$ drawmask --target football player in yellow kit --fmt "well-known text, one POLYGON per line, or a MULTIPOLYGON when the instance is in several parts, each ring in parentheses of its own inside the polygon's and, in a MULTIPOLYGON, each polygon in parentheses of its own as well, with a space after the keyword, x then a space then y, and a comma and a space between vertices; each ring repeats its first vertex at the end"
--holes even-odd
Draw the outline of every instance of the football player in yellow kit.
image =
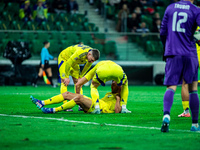
POLYGON ((69 47, 63 50, 59 55, 58 60, 58 64, 59 72, 61 79, 61 83, 60 92, 62 93, 67 92, 67 87, 70 81, 69 76, 70 75, 72 76, 74 84, 76 84, 79 78, 83 77, 84 75, 88 70, 91 66, 94 61, 98 60, 100 56, 100 52, 96 49, 94 49, 88 46, 82 44, 78 44, 69 47), (79 64, 85 64, 86 62, 86 64, 81 73, 80 74, 80 69, 79 64))
POLYGON ((101 61, 100 62, 96 64, 96 66, 92 69, 82 78, 78 81, 76 85, 76 90, 79 94, 81 86, 90 80, 92 79, 92 82, 90 87, 91 89, 91 94, 92 100, 96 102, 95 104, 95 108, 94 113, 100 114, 99 99, 99 94, 97 89, 100 84, 103 86, 105 86, 105 82, 113 80, 116 81, 121 90, 120 95, 121 99, 120 102, 120 106, 122 106, 122 113, 132 113, 126 107, 128 96, 128 82, 127 77, 123 70, 119 65, 112 61, 108 61, 101 61))
MULTIPOLYGON (((84 96, 83 95, 69 92, 66 92, 59 95, 53 97, 49 99, 42 101, 37 99, 32 96, 31 97, 32 102, 39 108, 41 108, 42 112, 47 113, 54 113, 68 109, 70 109, 74 107, 76 105, 78 105, 82 107, 85 113, 91 113, 94 111, 95 107, 95 101, 88 97, 84 96), (54 108, 46 108, 42 106, 52 104, 63 102, 65 100, 70 100, 70 101, 58 107, 54 108)), ((112 83, 111 89, 112 87, 112 92, 107 93, 99 102, 101 113, 120 113, 122 108, 121 109, 120 102, 120 97, 119 95, 120 89, 116 82, 114 80, 112 83)))
MULTIPOLYGON (((182 103, 184 112, 177 116, 180 117, 189 117, 191 116, 189 110, 189 98, 188 83, 187 85, 183 79, 182 89, 181 90, 182 103)), ((199 67, 200 65, 200 43, 199 43, 200 41, 196 41, 197 54, 199 63, 199 67)), ((199 68, 198 76, 199 76, 200 70, 199 68)), ((197 29, 198 31, 200 28, 199 26, 197 29)), ((200 83, 200 80, 198 80, 198 83, 200 83)))

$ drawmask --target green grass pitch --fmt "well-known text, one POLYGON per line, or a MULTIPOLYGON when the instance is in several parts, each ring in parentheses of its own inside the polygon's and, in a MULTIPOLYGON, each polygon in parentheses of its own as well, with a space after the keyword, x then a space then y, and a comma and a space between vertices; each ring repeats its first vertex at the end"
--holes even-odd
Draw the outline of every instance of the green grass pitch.
MULTIPOLYGON (((191 126, 191 118, 178 118, 177 115, 183 112, 181 101, 180 87, 179 86, 174 97, 174 101, 171 112, 170 133, 161 133, 160 129, 162 121, 163 109, 163 96, 166 88, 163 86, 129 86, 129 98, 127 108, 133 112, 130 114, 102 114, 98 115, 94 114, 86 114, 78 111, 78 106, 74 107, 72 112, 61 112, 54 114, 44 114, 39 110, 36 107, 29 98, 30 94, 39 99, 46 99, 58 94, 59 94, 59 88, 52 88, 48 86, 40 86, 36 88, 29 86, 0 86, 0 150, 21 149, 19 150, 52 149, 88 150, 111 149, 162 149, 166 149, 170 150, 175 149, 181 150, 186 149, 200 149, 200 133, 194 133, 189 131, 191 126)), ((105 93, 110 91, 110 86, 99 87, 99 91, 100 97, 103 97, 105 93)), ((90 96, 90 90, 88 86, 83 88, 85 96, 90 96)), ((69 91, 73 92, 73 86, 69 87, 69 91)))

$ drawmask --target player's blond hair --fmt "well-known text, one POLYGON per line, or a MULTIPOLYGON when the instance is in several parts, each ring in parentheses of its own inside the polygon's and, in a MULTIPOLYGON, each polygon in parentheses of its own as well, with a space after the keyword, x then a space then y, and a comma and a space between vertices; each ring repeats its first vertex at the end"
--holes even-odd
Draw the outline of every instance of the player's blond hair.
POLYGON ((91 53, 95 60, 98 60, 100 56, 100 54, 99 50, 95 49, 92 49, 91 53))

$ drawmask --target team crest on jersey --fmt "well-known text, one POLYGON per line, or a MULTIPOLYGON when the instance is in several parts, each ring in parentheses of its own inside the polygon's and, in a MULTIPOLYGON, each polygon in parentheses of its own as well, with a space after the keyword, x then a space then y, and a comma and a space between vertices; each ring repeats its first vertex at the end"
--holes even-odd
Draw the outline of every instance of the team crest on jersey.
POLYGON ((107 97, 109 98, 113 95, 109 95, 107 97))
POLYGON ((78 60, 78 57, 75 57, 77 58, 73 58, 76 60, 78 60))
POLYGON ((62 77, 65 77, 65 73, 62 73, 62 77))

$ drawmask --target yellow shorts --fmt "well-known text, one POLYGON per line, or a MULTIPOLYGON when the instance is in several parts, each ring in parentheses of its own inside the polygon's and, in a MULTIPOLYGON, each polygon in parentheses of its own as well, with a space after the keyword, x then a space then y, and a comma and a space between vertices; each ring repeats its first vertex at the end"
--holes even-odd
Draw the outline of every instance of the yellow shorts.
MULTIPOLYGON (((69 78, 67 77, 66 76, 65 70, 66 62, 68 60, 63 59, 59 54, 58 61, 59 74, 62 79, 65 78, 69 78)), ((80 70, 75 70, 75 69, 71 67, 70 70, 69 76, 70 75, 75 78, 78 79, 79 78, 80 70)))
POLYGON ((92 98, 86 97, 89 98, 92 102, 92 104, 90 108, 86 113, 90 113, 95 110, 95 105, 96 101, 91 99, 92 98))
POLYGON ((116 81, 119 86, 120 86, 127 80, 127 76, 126 75, 123 71, 123 70, 119 65, 115 64, 108 64, 105 66, 106 65, 100 66, 101 67, 97 68, 96 73, 93 78, 93 81, 99 83, 103 86, 105 86, 105 84, 107 81, 111 81, 112 80, 116 81))

